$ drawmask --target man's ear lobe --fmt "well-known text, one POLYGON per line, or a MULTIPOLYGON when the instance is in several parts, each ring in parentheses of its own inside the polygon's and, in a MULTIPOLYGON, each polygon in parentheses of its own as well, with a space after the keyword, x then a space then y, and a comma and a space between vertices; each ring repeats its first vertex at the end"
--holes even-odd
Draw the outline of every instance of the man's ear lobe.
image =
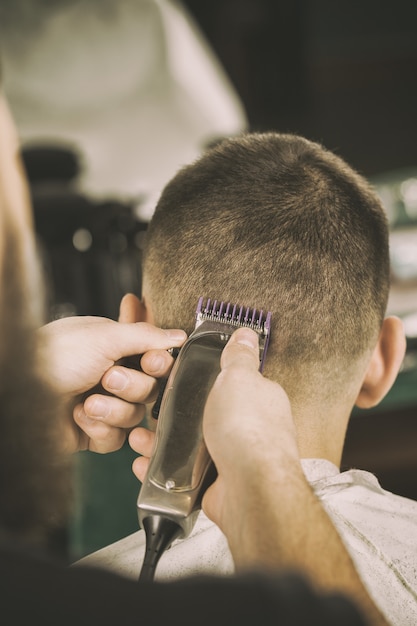
POLYGON ((388 392, 395 381, 404 358, 406 343, 403 325, 402 321, 398 317, 392 316, 386 318, 383 323, 379 338, 366 372, 356 403, 359 408, 370 408, 378 404, 388 392))

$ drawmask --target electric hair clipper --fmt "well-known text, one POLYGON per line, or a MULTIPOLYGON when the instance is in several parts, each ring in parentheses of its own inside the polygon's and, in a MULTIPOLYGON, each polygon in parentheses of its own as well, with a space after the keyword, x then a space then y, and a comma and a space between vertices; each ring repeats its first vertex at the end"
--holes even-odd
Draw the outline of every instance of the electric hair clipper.
POLYGON ((195 328, 179 352, 166 384, 160 404, 155 443, 148 470, 140 491, 137 503, 139 523, 145 529, 147 544, 140 579, 152 579, 160 556, 175 538, 186 538, 193 528, 201 506, 201 500, 205 491, 215 478, 216 472, 203 439, 202 426, 203 413, 207 398, 213 384, 220 371, 220 359, 222 351, 234 331, 241 327, 252 328, 259 336, 259 350, 260 370, 262 371, 270 335, 271 314, 246 307, 215 301, 199 299, 197 307, 195 328))

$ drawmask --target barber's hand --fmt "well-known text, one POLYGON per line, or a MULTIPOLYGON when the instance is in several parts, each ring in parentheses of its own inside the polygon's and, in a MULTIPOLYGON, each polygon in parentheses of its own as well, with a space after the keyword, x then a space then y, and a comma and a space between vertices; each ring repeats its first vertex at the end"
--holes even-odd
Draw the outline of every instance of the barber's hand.
POLYGON ((167 350, 172 347, 180 347, 186 338, 186 334, 180 330, 162 330, 144 322, 133 323, 129 316, 140 317, 140 310, 128 314, 122 300, 120 322, 104 318, 87 316, 65 318, 51 322, 39 330, 45 361, 45 374, 48 381, 57 392, 72 402, 73 410, 67 438, 67 445, 71 451, 87 449, 101 453, 114 451, 122 446, 130 429, 140 423, 144 415, 144 405, 155 399, 157 394, 157 378, 167 375, 174 361, 167 350), (118 364, 121 359, 136 356, 136 364, 142 371, 118 364), (98 393, 89 393, 99 385, 98 393))
POLYGON ((221 370, 208 397, 204 414, 203 426, 204 438, 209 452, 217 468, 218 478, 205 494, 203 500, 203 511, 229 536, 237 537, 236 522, 245 512, 246 506, 260 506, 262 502, 262 492, 269 489, 268 498, 275 488, 267 482, 269 476, 273 479, 275 468, 281 466, 293 466, 301 472, 294 422, 288 397, 280 385, 265 378, 259 371, 259 353, 258 338, 255 332, 249 329, 237 329, 222 352, 221 370), (259 498, 256 503, 248 504, 255 492, 259 498))
POLYGON ((258 340, 256 333, 248 329, 238 329, 232 336, 222 353, 221 370, 209 395, 204 412, 203 429, 205 442, 217 469, 218 477, 205 493, 202 503, 203 510, 220 528, 227 538, 237 571, 248 569, 298 571, 309 577, 316 588, 345 594, 355 601, 371 626, 388 626, 387 622, 368 594, 338 533, 304 475, 300 460, 291 408, 287 395, 279 384, 269 381, 259 373, 258 340))

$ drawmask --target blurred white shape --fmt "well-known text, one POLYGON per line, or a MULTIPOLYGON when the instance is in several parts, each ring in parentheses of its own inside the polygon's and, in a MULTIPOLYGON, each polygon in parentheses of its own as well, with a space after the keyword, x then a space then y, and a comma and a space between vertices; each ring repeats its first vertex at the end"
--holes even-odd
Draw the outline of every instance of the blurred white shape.
POLYGON ((394 277, 398 280, 402 281, 417 280, 417 228, 408 228, 406 229, 396 229, 391 232, 390 237, 390 251, 392 270, 394 277))
POLYGON ((74 233, 72 238, 72 242, 75 249, 81 252, 85 252, 90 249, 93 241, 91 232, 85 228, 78 228, 74 233))
POLYGON ((398 199, 394 189, 393 185, 382 183, 376 186, 376 190, 385 209, 389 223, 393 225, 396 221, 398 216, 398 199))
MULTIPOLYGON (((10 101, 23 143, 32 144, 59 142, 75 145, 82 154, 83 174, 79 182, 80 190, 101 198, 111 195, 122 200, 137 200, 138 212, 143 219, 148 219, 153 212, 154 202, 164 185, 180 167, 199 156, 207 143, 225 136, 238 134, 247 128, 246 114, 230 81, 204 37, 181 3, 171 0, 90 0, 85 2, 66 2, 45 6, 40 1, 33 4, 40 27, 32 19, 14 29, 2 28, 2 51, 6 92, 10 101), (143 205, 143 197, 150 199, 143 205)), ((16 1, 16 12, 21 4, 16 1)))
POLYGON ((217 135, 228 135, 233 128, 237 132, 247 124, 241 103, 233 89, 230 88, 230 81, 217 57, 207 42, 203 37, 199 28, 180 2, 168 2, 164 0, 154 0, 160 9, 168 54, 167 59, 170 75, 177 85, 181 87, 188 100, 188 106, 195 107, 206 120, 207 125, 215 127, 217 135))
POLYGON ((413 338, 417 338, 417 310, 414 312, 403 316, 402 319, 404 326, 404 330, 407 337, 413 338))
POLYGON ((417 218, 417 178, 408 178, 402 182, 400 186, 400 190, 405 209, 408 216, 412 219, 417 218))

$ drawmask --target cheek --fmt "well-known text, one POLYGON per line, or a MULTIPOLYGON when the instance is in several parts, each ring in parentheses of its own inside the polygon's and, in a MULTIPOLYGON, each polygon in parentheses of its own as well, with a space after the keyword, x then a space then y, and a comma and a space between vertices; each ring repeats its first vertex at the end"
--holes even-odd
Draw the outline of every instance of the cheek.
POLYGON ((44 278, 38 253, 33 238, 28 238, 23 251, 23 269, 25 276, 25 289, 27 296, 26 306, 31 320, 36 326, 40 326, 46 322, 46 298, 44 278))
POLYGON ((30 196, 22 162, 20 158, 16 131, 5 100, 0 96, 0 218, 3 223, 0 233, 5 237, 9 231, 15 240, 16 251, 24 290, 27 295, 27 302, 28 313, 36 324, 44 322, 44 293, 43 282, 33 229, 32 211, 30 201, 30 196))
POLYGON ((32 229, 33 225, 32 218, 32 212, 30 204, 30 198, 26 178, 20 157, 16 130, 11 116, 5 100, 0 96, 0 191, 2 210, 9 215, 11 222, 17 223, 19 229, 32 229))
POLYGON ((32 210, 28 186, 19 153, 14 153, 12 161, 8 170, 7 191, 7 198, 10 209, 13 213, 13 218, 17 224, 17 228, 24 233, 28 233, 32 236, 33 225, 32 210))

